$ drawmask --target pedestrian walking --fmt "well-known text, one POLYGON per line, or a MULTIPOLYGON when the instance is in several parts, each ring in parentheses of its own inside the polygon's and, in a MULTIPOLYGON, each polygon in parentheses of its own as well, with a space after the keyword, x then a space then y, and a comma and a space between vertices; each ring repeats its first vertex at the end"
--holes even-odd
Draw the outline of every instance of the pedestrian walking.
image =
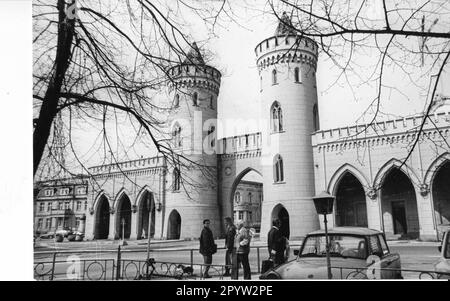
POLYGON ((232 258, 234 245, 234 241, 236 234, 236 227, 233 225, 232 220, 230 217, 226 217, 225 220, 226 229, 225 244, 226 251, 225 256, 225 266, 226 264, 224 277, 229 276, 231 276, 230 269, 230 267, 232 263, 232 258))
POLYGON ((214 241, 213 234, 210 228, 210 220, 206 218, 203 222, 203 229, 201 233, 200 239, 200 247, 199 252, 203 255, 205 267, 203 274, 203 278, 211 278, 209 272, 210 266, 212 262, 212 255, 217 252, 217 246, 214 241))
MULTIPOLYGON (((235 244, 237 251, 236 250, 237 256, 237 267, 242 264, 244 275, 244 279, 251 279, 251 272, 249 262, 249 258, 248 258, 250 250, 251 237, 248 230, 245 226, 245 222, 240 219, 237 223, 237 233, 235 239, 235 244)), ((236 275, 237 280, 239 273, 237 268, 236 275)))
POLYGON ((272 223, 272 227, 268 234, 268 245, 269 259, 273 261, 275 266, 279 265, 284 263, 286 259, 286 255, 285 252, 287 244, 287 238, 283 236, 280 230, 281 225, 281 221, 278 219, 274 219, 272 223))

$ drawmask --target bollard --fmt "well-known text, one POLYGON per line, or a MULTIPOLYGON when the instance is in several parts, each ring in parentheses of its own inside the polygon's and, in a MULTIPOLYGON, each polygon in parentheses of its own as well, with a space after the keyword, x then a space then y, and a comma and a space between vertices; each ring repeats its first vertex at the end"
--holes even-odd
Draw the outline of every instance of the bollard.
POLYGON ((57 253, 55 252, 53 255, 52 266, 52 270, 50 278, 50 280, 53 280, 54 278, 55 265, 56 257, 57 253))
POLYGON ((118 249, 117 259, 116 272, 116 280, 119 280, 120 278, 120 274, 121 258, 121 249, 119 244, 118 249))
POLYGON ((257 262, 258 272, 259 274, 261 270, 260 267, 260 249, 261 248, 257 247, 257 262))

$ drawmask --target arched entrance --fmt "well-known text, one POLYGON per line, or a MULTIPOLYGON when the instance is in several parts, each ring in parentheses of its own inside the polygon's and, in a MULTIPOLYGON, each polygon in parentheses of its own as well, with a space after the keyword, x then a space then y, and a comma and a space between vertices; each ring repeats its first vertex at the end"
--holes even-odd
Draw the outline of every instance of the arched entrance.
POLYGON ((289 214, 288 212, 283 205, 279 204, 277 205, 276 205, 272 211, 271 218, 271 223, 276 218, 277 218, 281 221, 281 225, 280 230, 283 236, 287 237, 289 240, 290 233, 289 214))
POLYGON ((102 195, 98 201, 97 206, 95 218, 95 225, 94 238, 97 239, 107 239, 109 234, 110 214, 110 208, 109 203, 106 197, 107 196, 102 195))
POLYGON ((177 210, 173 209, 169 216, 167 234, 167 239, 180 239, 181 233, 181 217, 177 210))
POLYGON ((150 214, 150 208, 152 209, 151 216, 150 236, 154 238, 155 228, 155 205, 152 192, 145 191, 139 201, 138 218, 137 235, 137 239, 148 238, 148 229, 150 214))
POLYGON ((381 202, 384 230, 387 236, 393 236, 396 238, 404 238, 413 239, 419 237, 419 222, 416 198, 414 188, 410 180, 402 171, 397 168, 393 168, 384 179, 381 189, 381 202))
POLYGON ((116 216, 116 226, 115 228, 116 232, 116 236, 120 239, 124 238, 126 239, 130 238, 131 230, 131 203, 127 195, 123 194, 118 202, 116 216))
POLYGON ((235 222, 238 220, 244 220, 249 228, 254 228, 259 234, 261 226, 261 213, 263 198, 263 187, 261 174, 257 171, 251 168, 247 168, 237 176, 232 186, 231 195, 230 193, 231 199, 232 216, 235 222))
POLYGON ((432 193, 435 215, 437 225, 447 224, 450 223, 450 162, 447 162, 440 167, 437 172, 433 180, 432 187, 432 193))
POLYGON ((335 191, 336 199, 335 222, 337 226, 351 226, 366 227, 368 226, 366 201, 365 194, 363 187, 359 180, 350 172, 346 172, 339 182, 335 191))

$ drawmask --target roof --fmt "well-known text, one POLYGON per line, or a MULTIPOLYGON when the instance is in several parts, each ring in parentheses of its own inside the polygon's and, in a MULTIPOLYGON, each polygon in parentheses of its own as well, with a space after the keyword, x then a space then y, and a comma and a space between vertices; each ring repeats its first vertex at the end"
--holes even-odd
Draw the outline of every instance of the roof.
POLYGON ((282 16, 279 19, 279 23, 275 32, 276 37, 277 36, 282 35, 295 35, 297 34, 292 24, 292 20, 291 19, 286 12, 283 12, 282 16))
POLYGON ((194 41, 189 51, 186 56, 186 58, 184 61, 185 65, 186 64, 205 65, 205 63, 198 47, 196 43, 194 41))
MULTIPOLYGON (((331 234, 345 234, 364 235, 373 235, 383 233, 378 230, 361 227, 334 227, 336 228, 328 229, 328 233, 331 234)), ((325 230, 324 229, 320 229, 309 233, 308 235, 321 234, 325 234, 325 230)))

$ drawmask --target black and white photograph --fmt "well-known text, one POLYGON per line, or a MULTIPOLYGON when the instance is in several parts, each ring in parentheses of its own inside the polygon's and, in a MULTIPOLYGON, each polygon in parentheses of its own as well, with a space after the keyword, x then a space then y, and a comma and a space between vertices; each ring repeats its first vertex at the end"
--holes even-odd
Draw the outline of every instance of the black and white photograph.
POLYGON ((1 35, 7 48, 0 51, 0 97, 8 102, 2 114, 6 142, 1 155, 5 180, 0 189, 5 208, 0 209, 0 227, 5 233, 2 260, 11 262, 12 255, 30 258, 21 270, 1 277, 46 282, 65 280, 167 282, 177 287, 167 295, 200 297, 252 295, 277 296, 275 280, 335 282, 420 281, 440 282, 450 277, 450 0, 51 0, 9 1, 0 2, 1 35), (28 247, 12 247, 15 239, 28 247))

